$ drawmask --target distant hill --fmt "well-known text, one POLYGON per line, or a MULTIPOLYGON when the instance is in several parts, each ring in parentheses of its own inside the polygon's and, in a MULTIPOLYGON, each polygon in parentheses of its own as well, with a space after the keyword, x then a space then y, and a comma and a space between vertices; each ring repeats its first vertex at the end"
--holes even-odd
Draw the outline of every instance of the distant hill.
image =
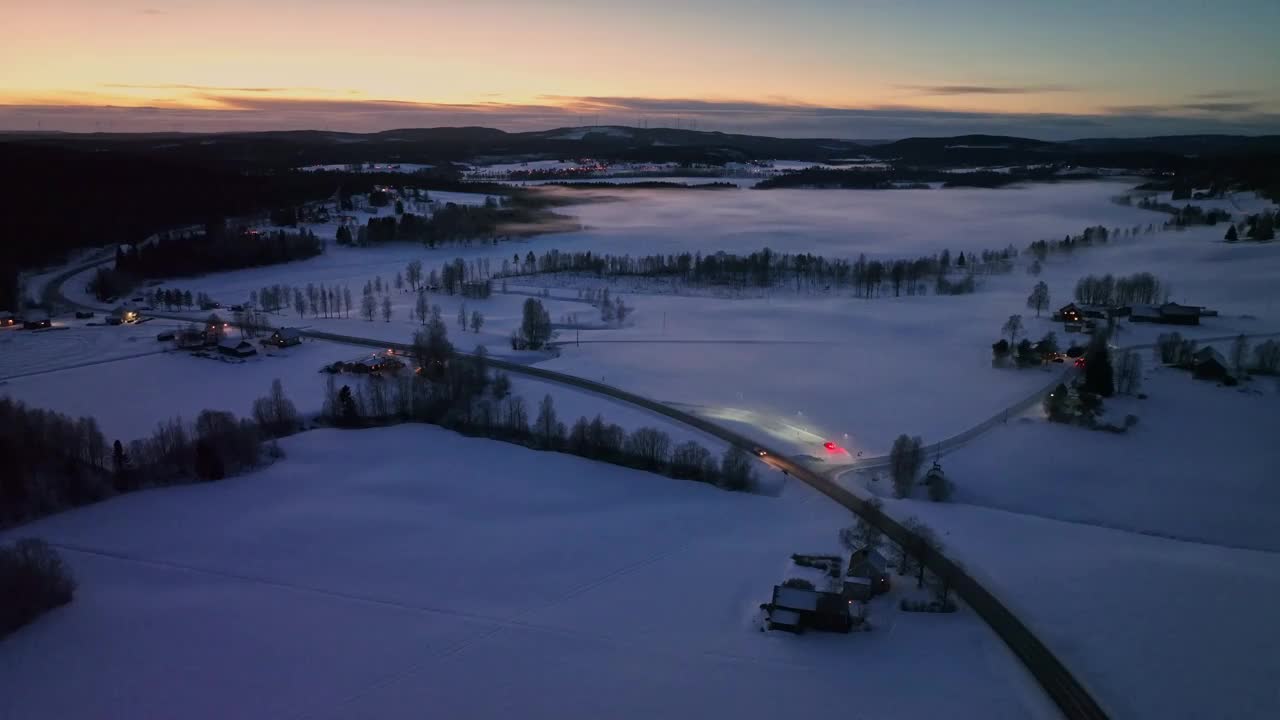
POLYGON ((210 168, 239 171, 279 170, 307 165, 362 162, 447 164, 458 162, 552 158, 593 158, 606 160, 721 164, 733 161, 784 159, 814 162, 863 156, 931 167, 1056 162, 1117 167, 1177 169, 1190 157, 1227 157, 1280 152, 1280 136, 1195 135, 1128 139, 1102 138, 1055 142, 1005 136, 981 135, 860 142, 829 138, 784 138, 667 128, 641 128, 618 126, 587 126, 514 133, 483 127, 406 128, 366 134, 322 131, 285 131, 246 133, 196 134, 171 133, 132 134, 0 133, 0 144, 8 142, 102 152, 122 152, 210 168))

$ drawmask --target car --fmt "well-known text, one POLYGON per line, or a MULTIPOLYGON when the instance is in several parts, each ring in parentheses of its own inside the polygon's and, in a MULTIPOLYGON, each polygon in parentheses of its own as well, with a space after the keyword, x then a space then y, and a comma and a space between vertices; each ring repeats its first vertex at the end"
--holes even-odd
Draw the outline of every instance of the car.
POLYGON ((1052 359, 1053 364, 1054 363, 1064 363, 1065 361, 1063 356, 1060 355, 1056 356, 1052 359))
POLYGON ((831 451, 836 451, 837 447, 834 442, 828 441, 823 443, 823 445, 826 450, 831 451))
POLYGON ((1085 367, 1085 359, 1082 357, 1075 359, 1074 366, 1080 368, 1085 367))
POLYGON ((753 450, 754 454, 760 457, 765 457, 769 454, 765 450, 759 447, 755 447, 753 450))

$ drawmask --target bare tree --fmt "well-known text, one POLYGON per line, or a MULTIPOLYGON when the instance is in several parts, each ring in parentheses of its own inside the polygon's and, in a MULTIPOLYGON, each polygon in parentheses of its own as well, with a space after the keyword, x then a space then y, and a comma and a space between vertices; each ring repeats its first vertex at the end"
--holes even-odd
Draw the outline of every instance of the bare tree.
POLYGON ((1249 353, 1249 342, 1246 335, 1240 334, 1232 342, 1230 359, 1233 369, 1239 374, 1245 374, 1249 353))
POLYGON ((545 448, 557 448, 563 443, 565 429, 563 424, 558 421, 552 397, 547 393, 540 402, 537 416, 534 425, 534 431, 540 445, 545 448))
POLYGON ((384 296, 381 305, 381 312, 384 322, 389 322, 392 316, 392 304, 390 296, 384 296))
POLYGON ((470 323, 473 332, 478 334, 484 323, 484 316, 478 311, 472 311, 470 323))
POLYGON ((361 308, 361 314, 366 321, 372 322, 376 313, 377 305, 376 301, 373 295, 369 294, 362 295, 361 308))
POLYGON ((1036 317, 1040 317, 1042 311, 1048 307, 1050 302, 1049 290, 1047 284, 1043 281, 1037 282, 1027 300, 1027 307, 1036 310, 1036 317))
POLYGON ((1023 333, 1022 315, 1015 314, 1010 316, 1002 328, 1002 334, 1008 335, 1011 347, 1017 344, 1017 337, 1023 333))
MULTIPOLYGON (((851 551, 856 551, 863 548, 878 549, 883 541, 883 533, 880 528, 871 522, 863 515, 859 515, 854 525, 840 530, 840 541, 845 548, 851 551)), ((882 512, 882 501, 873 497, 866 502, 872 514, 882 512)))
POLYGON ((419 260, 414 260, 409 262, 406 267, 405 276, 411 289, 417 291, 422 279, 422 262, 419 260))

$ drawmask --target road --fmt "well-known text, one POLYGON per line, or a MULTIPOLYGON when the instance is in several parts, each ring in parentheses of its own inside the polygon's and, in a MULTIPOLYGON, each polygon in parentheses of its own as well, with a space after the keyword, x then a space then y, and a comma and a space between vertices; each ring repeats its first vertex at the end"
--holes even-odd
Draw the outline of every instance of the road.
MULTIPOLYGON (((954 562, 940 553, 925 549, 921 554, 924 565, 951 586, 959 597, 987 623, 1023 663, 1068 719, 1099 720, 1108 717, 1088 691, 1042 642, 992 594, 954 562)), ((696 415, 610 385, 558 372, 491 358, 487 361, 494 368, 575 388, 634 405, 694 428, 751 452, 764 451, 763 461, 805 483, 881 529, 887 537, 899 544, 914 545, 914 535, 899 523, 836 483, 833 478, 826 477, 785 457, 782 453, 696 415)), ((62 286, 70 277, 103 262, 94 262, 74 267, 49 280, 44 293, 44 301, 60 306, 101 311, 101 307, 83 306, 69 300, 62 292, 62 286)), ((301 334, 308 338, 407 352, 412 350, 407 344, 314 331, 303 330, 301 334)), ((150 316, 183 320, 190 317, 150 312, 150 316)))

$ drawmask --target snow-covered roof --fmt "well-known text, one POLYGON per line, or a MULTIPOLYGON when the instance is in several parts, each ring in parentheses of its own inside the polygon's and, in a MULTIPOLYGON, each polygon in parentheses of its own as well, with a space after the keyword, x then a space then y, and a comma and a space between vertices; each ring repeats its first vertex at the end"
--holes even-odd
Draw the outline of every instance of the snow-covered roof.
POLYGON ((286 327, 277 329, 274 334, 284 339, 291 339, 300 337, 300 331, 296 328, 286 327))
POLYGON ((800 622, 800 615, 792 610, 778 608, 770 611, 770 619, 773 623, 788 625, 798 625, 800 622))
POLYGON ((853 576, 849 576, 843 579, 845 584, 869 585, 871 584, 871 580, 867 578, 853 576))
POLYGON ((817 591, 781 586, 777 586, 774 591, 773 604, 780 607, 803 611, 816 611, 819 597, 817 591))
POLYGON ((851 556, 850 569, 852 569, 863 562, 866 562, 879 572, 884 572, 888 565, 886 558, 878 550, 870 548, 864 548, 856 552, 851 556))

